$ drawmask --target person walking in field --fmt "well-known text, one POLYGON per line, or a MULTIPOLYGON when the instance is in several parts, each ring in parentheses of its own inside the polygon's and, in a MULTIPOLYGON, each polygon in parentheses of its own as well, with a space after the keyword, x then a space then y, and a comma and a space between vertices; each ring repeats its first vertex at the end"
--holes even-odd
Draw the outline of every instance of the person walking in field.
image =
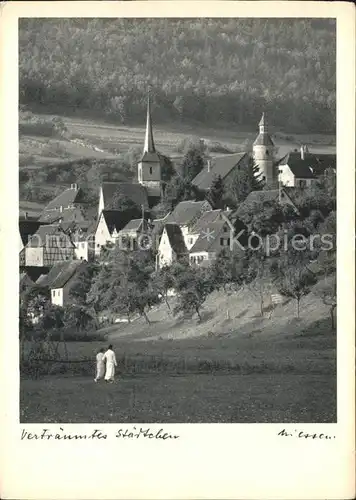
POLYGON ((104 377, 105 373, 104 351, 102 347, 97 354, 96 357, 96 376, 94 380, 96 382, 104 377))
POLYGON ((105 353, 102 359, 106 361, 106 365, 105 380, 107 382, 114 382, 115 368, 117 365, 116 357, 112 345, 109 345, 108 349, 105 353))

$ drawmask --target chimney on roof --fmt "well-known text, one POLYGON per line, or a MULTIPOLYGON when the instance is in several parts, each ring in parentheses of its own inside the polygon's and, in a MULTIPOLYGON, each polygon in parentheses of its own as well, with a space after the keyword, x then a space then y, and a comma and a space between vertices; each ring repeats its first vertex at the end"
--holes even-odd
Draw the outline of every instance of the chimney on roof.
POLYGON ((71 185, 71 189, 78 190, 78 186, 77 183, 72 183, 71 185))
POLYGON ((304 149, 304 145, 301 145, 300 152, 302 161, 303 159, 304 161, 304 154, 305 150, 304 149))
POLYGON ((211 169, 211 161, 209 158, 207 161, 207 169, 209 173, 211 169))
POLYGON ((27 221, 28 217, 28 213, 27 210, 24 214, 24 217, 27 221))
POLYGON ((231 210, 229 206, 226 206, 226 211, 229 212, 231 210))
POLYGON ((60 213, 64 212, 63 211, 63 206, 60 206, 59 209, 60 213))

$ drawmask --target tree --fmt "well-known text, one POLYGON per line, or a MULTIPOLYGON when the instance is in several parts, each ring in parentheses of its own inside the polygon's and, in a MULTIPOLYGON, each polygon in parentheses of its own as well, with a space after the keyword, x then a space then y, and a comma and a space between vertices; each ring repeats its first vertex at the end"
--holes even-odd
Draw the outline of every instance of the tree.
POLYGON ((64 327, 64 309, 61 307, 56 305, 48 304, 45 308, 42 316, 40 319, 39 325, 42 330, 47 332, 54 329, 58 329, 64 327))
POLYGON ((174 280, 171 271, 170 267, 167 266, 162 268, 154 274, 153 279, 152 288, 156 291, 161 295, 165 302, 169 311, 171 311, 171 309, 168 298, 168 292, 173 288, 174 284, 174 280))
POLYGON ((94 262, 95 263, 88 263, 81 272, 76 274, 69 293, 70 297, 79 305, 85 305, 87 302, 87 294, 89 293, 94 277, 99 273, 100 269, 98 264, 94 262))
POLYGON ((248 279, 248 262, 245 255, 240 252, 235 251, 231 251, 228 249, 222 249, 217 256, 217 257, 210 269, 210 274, 212 286, 217 289, 223 288, 225 292, 227 285, 230 285, 237 289, 244 285, 248 279))
POLYGON ((159 156, 161 164, 161 177, 162 181, 166 183, 170 181, 171 179, 175 174, 175 170, 173 164, 171 160, 168 156, 161 154, 159 154, 159 156))
POLYGON ((76 329, 77 331, 84 330, 90 325, 94 326, 94 319, 84 304, 70 304, 63 309, 63 326, 72 329, 76 329))
POLYGON ((335 318, 334 313, 337 306, 336 281, 336 273, 330 276, 326 276, 319 281, 313 289, 313 292, 320 297, 325 305, 329 306, 329 310, 331 321, 331 327, 334 331, 335 327, 335 318))
POLYGON ((108 256, 108 262, 102 266, 101 270, 94 279, 91 289, 88 295, 88 302, 93 305, 97 311, 109 310, 114 313, 125 314, 129 319, 134 313, 138 313, 145 318, 149 324, 149 319, 147 315, 147 311, 153 304, 158 302, 158 293, 152 288, 151 277, 154 270, 154 266, 152 256, 150 252, 141 250, 129 251, 123 250, 117 245, 108 256))
POLYGON ((131 211, 139 213, 141 212, 140 209, 134 201, 126 195, 124 194, 120 191, 116 191, 114 194, 108 207, 108 209, 113 210, 121 211, 122 212, 127 211, 131 211))
POLYGON ((204 161, 201 153, 199 149, 195 147, 191 147, 186 153, 183 158, 182 167, 182 174, 184 179, 191 182, 196 176, 204 167, 204 161))
POLYGON ((213 290, 213 288, 209 271, 203 268, 190 268, 189 265, 186 266, 175 267, 175 287, 177 291, 177 304, 174 310, 174 314, 182 313, 190 315, 197 313, 200 322, 202 318, 200 313, 201 308, 208 296, 213 290))
POLYGON ((225 189, 224 188, 224 184, 222 179, 220 175, 216 176, 214 176, 208 195, 208 199, 214 209, 222 209, 223 207, 223 201, 225 189))
POLYGON ((263 316, 264 312, 265 296, 271 289, 270 263, 266 256, 264 249, 251 250, 249 257, 249 268, 248 272, 249 278, 249 289, 258 297, 260 309, 260 315, 263 316))
POLYGON ((308 251, 293 251, 290 247, 287 252, 281 254, 272 267, 272 270, 275 276, 275 282, 280 293, 285 296, 294 298, 296 300, 297 310, 297 316, 299 319, 300 311, 300 302, 303 296, 308 295, 312 287, 316 282, 316 276, 307 268, 310 261, 308 251))
POLYGON ((263 188, 263 182, 259 179, 260 174, 252 156, 249 156, 249 158, 247 166, 240 169, 235 172, 234 176, 230 185, 227 194, 227 198, 232 202, 233 206, 237 206, 245 200, 248 195, 253 191, 260 190, 263 188))

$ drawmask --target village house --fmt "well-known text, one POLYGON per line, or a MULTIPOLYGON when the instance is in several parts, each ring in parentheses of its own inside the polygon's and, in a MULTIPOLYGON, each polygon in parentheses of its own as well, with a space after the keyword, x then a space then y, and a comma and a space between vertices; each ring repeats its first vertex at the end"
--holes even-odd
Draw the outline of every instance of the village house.
POLYGON ((194 244, 189 251, 189 261, 191 265, 208 266, 215 260, 219 252, 224 249, 230 249, 234 233, 232 224, 227 220, 221 220, 207 224, 204 229, 194 244))
POLYGON ((138 213, 136 209, 131 209, 120 212, 122 211, 108 210, 103 210, 100 215, 94 231, 95 247, 95 256, 100 256, 101 248, 109 244, 115 244, 118 238, 120 231, 124 229, 131 221, 136 220, 137 214, 138 213))
POLYGON ((71 220, 84 221, 85 219, 82 210, 82 198, 83 194, 77 183, 72 183, 70 188, 66 189, 47 204, 39 218, 39 222, 46 223, 63 222, 71 220))
POLYGON ((79 260, 83 260, 88 262, 94 259, 95 253, 95 242, 94 231, 96 227, 96 221, 92 222, 88 221, 78 222, 73 221, 66 223, 61 223, 60 226, 65 233, 69 235, 75 247, 74 254, 75 252, 75 258, 79 260))
POLYGON ((19 251, 20 253, 27 244, 29 240, 36 232, 41 225, 40 221, 29 219, 26 215, 19 218, 19 251))
POLYGON ((63 307, 73 302, 70 298, 70 291, 73 284, 78 276, 85 268, 86 262, 75 260, 73 261, 59 262, 53 265, 48 274, 42 275, 37 279, 36 284, 40 285, 43 287, 48 287, 50 291, 51 303, 50 304, 63 307))
POLYGON ((248 240, 247 227, 232 211, 215 210, 206 213, 200 218, 192 229, 192 234, 195 233, 195 240, 193 245, 189 250, 189 261, 191 265, 210 266, 216 259, 219 253, 223 250, 232 251, 236 252, 241 250, 241 246, 245 248, 248 240), (236 244, 235 238, 238 238, 239 245, 236 244))
POLYGON ((166 223, 160 241, 156 258, 156 268, 160 269, 167 266, 170 266, 174 263, 188 256, 188 251, 185 244, 182 230, 178 224, 170 223, 166 223))
POLYGON ((123 248, 128 248, 132 249, 143 248, 147 245, 148 242, 153 229, 153 225, 150 221, 142 217, 138 219, 133 219, 127 223, 125 227, 119 231, 118 236, 120 243, 123 248))
POLYGON ((186 239, 186 245, 189 251, 190 250, 208 225, 216 222, 225 221, 230 224, 229 216, 232 216, 232 211, 228 210, 216 209, 204 212, 196 221, 193 225, 190 225, 186 239))
POLYGON ((179 226, 184 239, 184 244, 188 249, 193 243, 192 238, 193 238, 190 234, 190 230, 201 216, 204 213, 213 210, 209 202, 205 200, 203 201, 189 201, 183 201, 177 204, 173 211, 164 219, 164 224, 175 224, 179 226))
POLYGON ((52 225, 44 225, 39 227, 35 234, 32 235, 26 245, 20 253, 20 267, 41 267, 48 268, 58 262, 62 262, 68 260, 73 260, 75 257, 75 247, 69 235, 64 232, 58 225, 52 225))
POLYGON ((239 206, 235 213, 239 217, 245 212, 246 208, 251 207, 254 205, 258 206, 266 202, 274 202, 278 203, 283 206, 288 205, 294 210, 296 214, 299 214, 299 211, 286 189, 280 188, 278 189, 270 189, 258 191, 252 191, 246 198, 239 206))
POLYGON ((319 177, 325 173, 329 169, 336 171, 336 159, 335 155, 317 155, 308 153, 305 146, 301 146, 300 152, 290 152, 278 161, 279 177, 279 182, 285 187, 304 188, 313 186, 319 177))
POLYGON ((227 190, 231 182, 233 181, 235 173, 239 170, 247 167, 248 161, 248 154, 244 152, 240 153, 228 154, 227 155, 209 158, 207 160, 207 164, 197 175, 193 180, 192 183, 195 187, 201 191, 205 192, 209 191, 215 178, 219 177, 223 180, 224 189, 227 190))

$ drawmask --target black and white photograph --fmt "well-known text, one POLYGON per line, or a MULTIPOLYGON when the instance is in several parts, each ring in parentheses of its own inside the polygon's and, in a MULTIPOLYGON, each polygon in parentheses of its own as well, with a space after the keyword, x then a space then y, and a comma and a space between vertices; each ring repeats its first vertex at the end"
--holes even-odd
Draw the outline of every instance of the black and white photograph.
POLYGON ((190 18, 20 18, 18 27, 19 115, 19 301, 20 423, 80 423, 337 423, 336 356, 336 181, 338 165, 336 143, 336 20, 332 18, 211 18, 203 16, 190 18))

